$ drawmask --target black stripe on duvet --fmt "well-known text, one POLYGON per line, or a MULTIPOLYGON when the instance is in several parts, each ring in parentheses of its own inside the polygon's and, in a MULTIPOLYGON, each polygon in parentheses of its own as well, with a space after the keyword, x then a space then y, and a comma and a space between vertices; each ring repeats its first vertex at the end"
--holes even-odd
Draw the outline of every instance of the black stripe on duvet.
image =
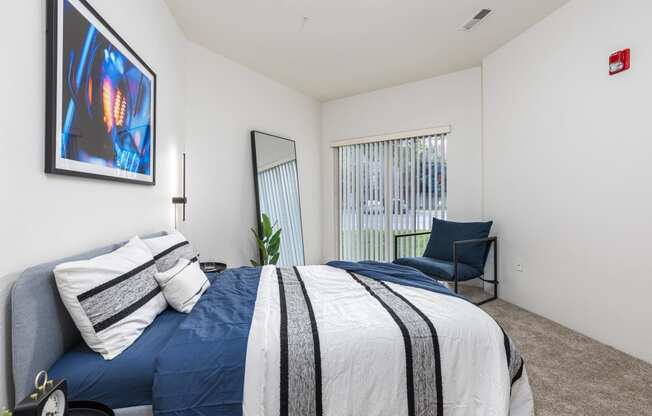
POLYGON ((511 357, 511 349, 508 335, 506 333, 500 324, 499 326, 503 334, 503 341, 506 354, 506 360, 508 368, 510 367, 511 357))
POLYGON ((316 407, 316 415, 323 415, 322 392, 321 361, 320 344, 318 330, 315 316, 311 301, 307 292, 305 285, 298 269, 294 266, 294 271, 297 278, 301 285, 302 290, 307 306, 311 325, 313 344, 315 367, 315 385, 316 407))
POLYGON ((361 275, 349 274, 360 284, 388 311, 399 327, 403 336, 406 353, 406 374, 408 409, 408 415, 443 416, 443 393, 440 350, 437 332, 433 324, 421 310, 403 296, 392 289, 386 283, 361 275))
POLYGON ((415 416, 414 395, 413 369, 412 354, 412 346, 410 338, 410 335, 406 326, 393 309, 386 303, 366 284, 357 276, 351 272, 347 272, 353 279, 365 288, 370 295, 376 299, 389 314, 395 322, 401 331, 404 342, 406 359, 406 375, 407 393, 408 415, 415 416))
POLYGON ((297 268, 277 268, 277 275, 279 282, 279 297, 281 312, 280 344, 281 349, 280 366, 280 416, 321 416, 322 410, 321 360, 317 327, 311 302, 305 286, 297 268))
POLYGON ((430 319, 418 308, 411 302, 403 296, 392 289, 384 282, 378 282, 397 297, 403 301, 412 308, 427 325, 432 339, 435 362, 436 391, 437 395, 437 415, 442 416, 444 412, 443 405, 443 388, 441 366, 441 356, 439 343, 436 329, 430 319))
POLYGON ((512 385, 522 377, 522 375, 524 367, 524 360, 521 360, 520 366, 519 367, 516 373, 512 379, 511 382, 512 385))
POLYGON ((500 325, 499 326, 503 334, 503 338, 505 349, 506 354, 507 368, 512 385, 521 378, 523 371, 524 364, 524 360, 520 352, 516 347, 513 341, 500 325))
POLYGON ((288 323, 287 306, 283 278, 281 271, 278 267, 277 270, 277 275, 279 288, 280 320, 280 416, 288 416, 288 393, 289 387, 288 364, 288 323))

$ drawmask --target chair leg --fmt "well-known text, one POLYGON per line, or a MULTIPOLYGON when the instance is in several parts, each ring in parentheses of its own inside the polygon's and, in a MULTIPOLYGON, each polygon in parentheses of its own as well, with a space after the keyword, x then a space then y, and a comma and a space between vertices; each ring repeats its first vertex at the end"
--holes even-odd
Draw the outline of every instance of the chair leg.
POLYGON ((498 286, 499 282, 498 277, 498 243, 497 238, 494 244, 494 253, 493 257, 494 263, 494 296, 493 300, 498 298, 498 286))
POLYGON ((489 302, 498 299, 498 286, 499 282, 498 277, 498 266, 497 262, 498 260, 497 249, 498 251, 497 241, 494 246, 494 257, 493 255, 494 263, 494 281, 486 281, 481 278, 482 282, 492 283, 494 286, 493 292, 493 296, 487 299, 475 304, 478 306, 489 302))
POLYGON ((498 284, 497 280, 493 281, 484 281, 483 279, 483 282, 490 283, 494 285, 494 292, 493 296, 489 298, 476 303, 473 303, 477 306, 490 302, 497 299, 497 288, 498 284))

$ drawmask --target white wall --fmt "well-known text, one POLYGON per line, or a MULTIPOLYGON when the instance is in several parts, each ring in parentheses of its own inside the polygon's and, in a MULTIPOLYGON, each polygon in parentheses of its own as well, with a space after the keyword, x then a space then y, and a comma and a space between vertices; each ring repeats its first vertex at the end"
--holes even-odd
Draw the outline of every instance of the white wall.
POLYGON ((479 67, 442 76, 327 102, 322 107, 322 187, 324 206, 322 226, 323 246, 323 257, 325 261, 337 258, 336 243, 336 193, 334 153, 329 144, 339 140, 447 125, 452 125, 452 130, 448 144, 448 179, 449 191, 448 200, 449 218, 455 220, 476 220, 482 217, 481 102, 481 70, 479 67))
POLYGON ((203 258, 227 262, 231 266, 248 265, 251 258, 255 258, 257 252, 250 228, 255 227, 256 215, 250 137, 250 130, 257 130, 292 139, 296 141, 306 262, 311 263, 319 262, 321 253, 320 224, 321 213, 320 174, 320 105, 317 101, 192 43, 188 43, 184 56, 187 63, 186 84, 185 133, 188 156, 188 221, 181 226, 189 239, 198 246, 203 258))
POLYGON ((649 123, 652 113, 652 27, 647 20, 652 14, 652 2, 645 0, 574 0, 484 60, 484 143, 485 215, 496 219, 501 240, 502 296, 507 300, 652 363, 652 317, 650 259, 652 228, 652 143, 649 123), (609 77, 607 63, 610 53, 626 47, 632 48, 632 70, 613 77, 609 77), (523 259, 524 272, 513 271, 516 259, 523 259))
POLYGON ((183 62, 181 58, 183 38, 165 4, 158 0, 132 2, 128 8, 111 0, 91 0, 93 5, 155 71, 158 79, 157 114, 157 186, 151 187, 44 174, 45 28, 45 1, 14 1, 0 16, 0 50, 3 58, 0 67, 0 87, 3 97, 0 101, 0 137, 3 143, 0 167, 0 219, 4 238, 0 239, 0 305, 2 342, 0 346, 1 365, 0 370, 0 407, 8 403, 7 398, 12 397, 9 354, 9 289, 17 274, 27 266, 69 255, 124 239, 136 234, 170 228, 174 224, 170 199, 178 184, 173 159, 182 150, 183 62))

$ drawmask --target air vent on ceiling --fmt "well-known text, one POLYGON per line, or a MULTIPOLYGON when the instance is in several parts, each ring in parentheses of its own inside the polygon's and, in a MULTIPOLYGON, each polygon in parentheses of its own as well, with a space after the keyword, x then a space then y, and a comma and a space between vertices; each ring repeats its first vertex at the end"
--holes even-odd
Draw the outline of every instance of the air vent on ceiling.
POLYGON ((490 14, 492 10, 490 9, 483 9, 479 12, 472 18, 466 23, 464 24, 462 28, 465 32, 470 30, 486 17, 486 16, 490 14))

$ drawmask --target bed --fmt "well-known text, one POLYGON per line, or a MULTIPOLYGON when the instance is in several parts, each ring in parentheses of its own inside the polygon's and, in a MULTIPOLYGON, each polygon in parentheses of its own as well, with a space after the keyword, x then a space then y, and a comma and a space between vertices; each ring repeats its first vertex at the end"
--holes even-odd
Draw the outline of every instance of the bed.
POLYGON ((212 283, 190 314, 182 314, 169 309, 162 313, 134 344, 113 360, 104 360, 84 344, 58 296, 52 272, 55 265, 69 260, 90 258, 117 249, 122 243, 26 270, 17 281, 12 291, 12 332, 13 368, 16 399, 20 400, 30 392, 34 373, 47 368, 52 377, 68 379, 71 399, 98 400, 116 409, 116 414, 134 416, 263 415, 502 415, 525 416, 533 414, 532 396, 523 359, 509 336, 483 311, 410 267, 370 262, 331 262, 326 265, 279 268, 272 266, 229 269, 219 275, 208 275, 212 283))

